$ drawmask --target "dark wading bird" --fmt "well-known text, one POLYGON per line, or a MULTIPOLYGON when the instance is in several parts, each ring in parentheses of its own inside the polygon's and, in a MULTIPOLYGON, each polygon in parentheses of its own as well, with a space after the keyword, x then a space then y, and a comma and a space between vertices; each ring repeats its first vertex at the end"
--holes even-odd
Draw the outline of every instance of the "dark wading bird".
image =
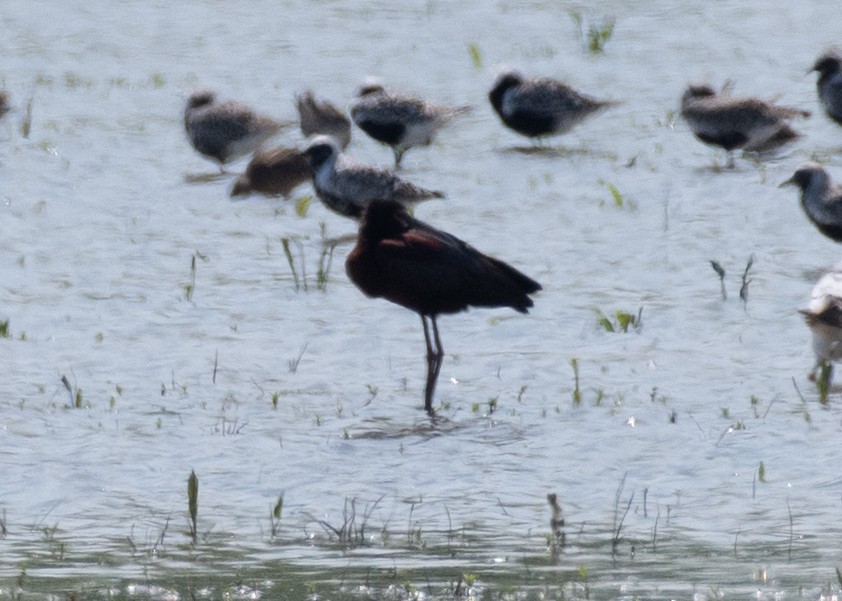
POLYGON ((779 106, 757 98, 749 97, 738 98, 720 95, 709 84, 690 84, 681 98, 681 114, 697 138, 705 144, 722 147, 728 153, 728 167, 734 167, 733 150, 740 149, 746 152, 762 153, 772 151, 801 136, 789 125, 789 121, 797 117, 810 117, 810 112, 795 108, 779 106))
POLYGON ((317 101, 311 91, 307 91, 296 97, 296 104, 299 115, 301 132, 307 138, 317 135, 329 135, 335 138, 343 149, 347 147, 351 138, 351 122, 338 108, 326 101, 317 101))
POLYGON ((230 193, 231 197, 247 195, 254 192, 269 196, 279 196, 288 197, 295 187, 310 180, 312 176, 312 171, 308 160, 302 151, 296 148, 278 147, 257 151, 250 160, 245 171, 235 182, 230 193))
POLYGON ((459 239, 411 217, 402 205, 393 201, 376 200, 370 203, 363 215, 356 245, 346 259, 346 270, 351 281, 368 297, 381 297, 418 313, 421 317, 426 345, 427 374, 424 398, 427 414, 434 415, 433 402, 434 392, 444 355, 436 320, 439 315, 463 311, 471 307, 509 307, 526 314, 533 303, 529 295, 541 290, 541 285, 514 268, 499 260, 483 254, 459 239), (433 327, 431 334, 428 319, 433 327))
POLYGON ((581 93, 559 81, 545 77, 527 78, 515 70, 507 70, 498 76, 488 96, 492 106, 506 126, 519 133, 531 138, 541 138, 566 132, 588 117, 601 110, 615 105, 615 102, 598 100, 581 93))
POLYGON ((828 116, 838 124, 842 126, 842 54, 836 49, 829 49, 818 58, 811 70, 819 73, 819 78, 817 82, 817 89, 819 98, 828 116))
POLYGON ((842 270, 842 266, 837 266, 834 270, 827 273, 819 279, 812 291, 811 298, 808 308, 801 311, 812 334, 812 345, 816 360, 815 366, 810 373, 810 378, 815 380, 818 370, 826 366, 831 369, 828 379, 832 376, 832 362, 839 362, 842 358, 842 270))
POLYGON ((833 183, 829 174, 822 166, 816 163, 806 163, 798 167, 791 178, 781 183, 779 187, 790 185, 797 186, 800 190, 800 199, 802 207, 805 213, 821 233, 837 242, 842 242, 842 187, 833 183))
POLYGON ((204 90, 194 92, 189 96, 184 113, 184 124, 187 135, 194 148, 203 155, 217 162, 222 172, 226 163, 254 152, 267 140, 288 125, 257 113, 244 104, 234 101, 217 102, 215 92, 204 90))
POLYGON ((341 152, 338 142, 332 136, 316 136, 307 145, 305 153, 310 162, 313 172, 313 184, 318 196, 325 206, 337 213, 346 217, 359 218, 367 204, 374 199, 385 199, 410 204, 433 198, 443 198, 444 193, 419 187, 401 178, 392 172, 356 162, 350 157, 341 152))
POLYGON ((380 84, 373 83, 362 86, 350 112, 353 120, 366 134, 377 141, 390 146, 393 150, 396 167, 400 166, 404 153, 413 147, 428 146, 432 143, 438 131, 444 127, 455 117, 470 111, 470 107, 450 107, 431 103, 414 96, 403 95, 387 91, 380 84))

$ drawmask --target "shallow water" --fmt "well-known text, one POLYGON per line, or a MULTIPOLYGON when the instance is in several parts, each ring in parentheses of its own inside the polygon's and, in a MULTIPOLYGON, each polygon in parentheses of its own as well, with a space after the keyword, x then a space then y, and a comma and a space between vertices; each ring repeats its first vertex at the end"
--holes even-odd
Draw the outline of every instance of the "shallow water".
MULTIPOLYGON (((0 519, 0 597, 159 598, 498 596, 628 598, 823 596, 838 594, 842 446, 838 392, 824 407, 806 376, 813 364, 808 333, 799 315, 820 272, 836 263, 840 252, 802 216, 794 190, 776 188, 802 161, 817 155, 840 179, 840 129, 822 114, 808 68, 835 33, 836 8, 822 2, 704 3, 675 10, 674 3, 445 3, 265 2, 242 4, 195 0, 171 5, 153 2, 12 4, 0 16, 6 68, 0 76, 17 109, 0 122, 0 320, 9 320, 10 338, 0 339, 0 519), (313 202, 302 218, 291 201, 228 199, 232 177, 210 177, 216 168, 193 152, 182 133, 181 110, 190 89, 208 86, 285 120, 294 118, 293 94, 308 88, 342 106, 369 73, 435 100, 476 109, 441 133, 434 148, 411 150, 404 159, 406 177, 449 196, 420 206, 416 215, 523 269, 545 285, 530 315, 484 309, 440 319, 446 357, 437 394, 441 417, 432 424, 422 411, 423 339, 418 318, 402 308, 363 297, 343 274, 348 245, 338 245, 324 290, 316 278, 323 238, 354 233, 354 225, 313 202), (688 80, 734 81, 734 93, 760 95, 815 112, 798 126, 805 136, 775 160, 718 171, 725 155, 698 143, 676 116, 678 99, 688 80), (538 151, 501 125, 484 98, 500 64, 560 77, 596 96, 623 101, 538 151), (577 37, 571 10, 596 21, 611 14, 617 26, 602 55, 591 55, 577 37), (566 545, 555 559, 548 548, 550 492, 557 492, 565 514, 566 545), (197 544, 187 536, 186 480, 193 469, 200 479, 197 544), (641 315, 642 328, 625 333, 607 333, 596 320, 618 310, 641 315), (281 493, 285 498, 279 533, 271 537, 270 511, 281 493), (742 272, 752 256, 747 303, 739 299, 742 272), (30 96, 33 126, 27 139, 20 130, 30 96), (455 589, 461 574, 476 574, 471 590, 455 589), (726 269, 724 300, 711 259, 726 269), (285 257, 281 239, 290 239, 296 274, 285 257), (329 529, 346 523, 351 535, 345 542, 329 529), (575 403, 574 360, 578 361, 580 402, 575 403)), ((355 130, 350 152, 359 159, 389 166, 392 154, 355 130)), ((302 141, 290 131, 280 141, 302 141)))

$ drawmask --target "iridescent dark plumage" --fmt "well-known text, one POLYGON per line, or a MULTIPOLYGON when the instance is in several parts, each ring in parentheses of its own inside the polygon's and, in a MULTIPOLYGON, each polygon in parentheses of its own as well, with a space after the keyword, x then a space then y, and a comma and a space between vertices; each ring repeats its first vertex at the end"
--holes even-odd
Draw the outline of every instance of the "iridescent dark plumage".
POLYGON ((395 202, 376 200, 369 204, 363 215, 356 246, 347 258, 346 269, 350 279, 368 297, 381 297, 416 312, 421 316, 425 336, 428 369, 425 390, 425 411, 434 414, 432 404, 435 386, 444 356, 436 321, 438 314, 462 312, 470 307, 510 307, 524 314, 534 304, 529 295, 541 290, 540 284, 504 262, 481 253, 458 238, 411 217, 403 206, 395 202), (427 324, 428 317, 432 325, 432 339, 427 324))
POLYGON ((594 113, 615 104, 609 101, 601 101, 581 93, 561 82, 550 78, 527 78, 516 71, 505 71, 499 75, 489 94, 489 101, 505 125, 517 132, 526 136, 535 138, 564 133, 594 113))
POLYGON ((309 162, 303 152, 297 148, 278 147, 270 149, 260 150, 256 152, 248 164, 245 171, 235 182, 230 193, 232 197, 244 195, 255 192, 269 196, 279 196, 288 197, 295 187, 310 180, 312 176, 312 171, 309 162))

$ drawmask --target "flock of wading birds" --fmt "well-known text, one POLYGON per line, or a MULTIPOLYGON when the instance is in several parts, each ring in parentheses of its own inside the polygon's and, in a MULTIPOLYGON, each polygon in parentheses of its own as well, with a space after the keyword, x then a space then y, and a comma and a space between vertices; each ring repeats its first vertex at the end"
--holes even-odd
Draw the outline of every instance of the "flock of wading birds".
MULTIPOLYGON (((254 192, 287 197, 296 186, 310 180, 320 201, 335 213, 361 221, 355 246, 346 259, 346 272, 353 283, 368 297, 382 297, 420 314, 426 344, 427 374, 424 396, 425 410, 434 416, 433 397, 444 354, 436 319, 439 314, 460 312, 470 307, 510 307, 525 314, 534 303, 529 296, 542 289, 539 283, 506 263, 482 253, 461 240, 413 217, 406 207, 423 200, 444 197, 442 192, 418 187, 393 171, 362 164, 343 153, 351 138, 351 120, 369 137, 393 148, 396 171, 405 153, 413 147, 430 145, 439 130, 471 108, 446 106, 389 90, 373 80, 365 82, 350 107, 350 118, 327 101, 317 101, 310 91, 296 98, 300 129, 308 141, 303 149, 282 147, 258 149, 285 125, 233 101, 219 102, 211 91, 195 92, 189 97, 184 115, 185 131, 196 150, 224 166, 229 160, 255 152, 243 174, 233 183, 232 197, 254 192)), ((751 97, 733 97, 705 84, 690 84, 681 98, 681 114, 699 141, 725 149, 729 168, 734 166, 734 150, 761 156, 775 151, 800 136, 790 124, 793 119, 811 116, 810 112, 751 97)), ((505 126, 536 141, 566 132, 588 117, 617 103, 588 96, 555 79, 525 76, 513 69, 500 72, 487 97, 505 126)), ((829 370, 832 362, 842 360, 842 266, 820 278, 813 290, 809 307, 802 311, 811 330, 816 361, 812 377, 821 366, 829 370)), ((842 243, 842 187, 836 186, 823 166, 812 162, 801 165, 783 185, 797 185, 805 214, 824 235, 842 243)), ((818 96, 828 116, 842 127, 842 51, 829 48, 810 69, 819 73, 818 96)))
MULTIPOLYGON (((426 343, 427 375, 424 395, 425 411, 434 416, 433 397, 444 354, 437 324, 438 314, 459 312, 471 307, 510 307, 525 314, 533 304, 531 297, 542 285, 506 263, 482 253, 461 240, 413 217, 406 207, 423 200, 443 197, 444 193, 412 184, 393 171, 361 164, 343 152, 351 140, 351 121, 370 137, 393 148, 396 170, 408 149, 431 144, 439 130, 471 107, 449 107, 388 90, 374 80, 365 82, 350 107, 350 119, 329 102, 316 100, 310 91, 297 97, 299 125, 308 141, 304 148, 279 147, 263 149, 264 144, 287 125, 235 101, 219 101, 212 91, 197 91, 190 95, 183 116, 188 139, 199 153, 217 162, 222 173, 227 163, 253 153, 249 164, 230 190, 232 197, 253 193, 286 197, 299 185, 311 180, 318 198, 332 211, 360 221, 356 245, 345 260, 348 277, 367 296, 384 298, 420 314, 426 343)), ((789 122, 811 113, 752 97, 733 97, 706 84, 689 84, 681 99, 681 114, 699 141, 725 149, 729 167, 733 167, 735 149, 763 157, 800 136, 789 122)), ((500 73, 487 97, 505 126, 536 141, 566 132, 584 119, 617 103, 593 98, 549 77, 526 77, 513 69, 500 73)), ((814 288, 808 309, 802 311, 811 330, 816 363, 812 373, 842 359, 842 265, 821 278, 814 288)), ((842 243, 842 187, 833 184, 827 171, 818 163, 805 163, 783 185, 797 185, 805 214, 823 234, 842 243)), ((820 56, 810 70, 818 72, 818 96, 829 118, 842 126, 842 52, 830 48, 820 56)), ((0 91, 0 116, 8 110, 8 96, 0 91)))

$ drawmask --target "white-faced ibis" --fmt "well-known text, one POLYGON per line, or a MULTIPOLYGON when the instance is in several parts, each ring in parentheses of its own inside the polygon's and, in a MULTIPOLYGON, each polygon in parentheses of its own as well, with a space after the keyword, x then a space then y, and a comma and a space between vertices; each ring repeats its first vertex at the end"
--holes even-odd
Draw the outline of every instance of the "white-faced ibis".
POLYGON ((838 124, 842 125, 842 55, 838 49, 832 48, 823 53, 817 60, 811 70, 819 73, 819 78, 817 82, 817 89, 819 98, 828 116, 838 124))
POLYGON ((346 148, 350 142, 351 136, 351 122, 345 114, 328 101, 317 101, 311 91, 307 91, 296 97, 296 104, 300 120, 300 129, 306 139, 316 135, 329 135, 334 137, 339 143, 342 149, 346 148))
POLYGON ((404 203, 414 203, 428 199, 445 197, 442 192, 425 189, 408 182, 390 171, 358 163, 348 156, 341 152, 338 142, 331 136, 316 136, 308 144, 305 151, 312 167, 314 188, 321 201, 330 209, 343 216, 359 218, 366 205, 374 199, 386 199, 404 203))
POLYGON ((431 145, 438 131, 449 123, 454 117, 469 111, 470 107, 451 107, 430 103, 418 97, 400 94, 388 91, 378 84, 368 84, 361 87, 359 93, 350 110, 353 121, 370 137, 391 147, 394 153, 395 167, 400 166, 404 153, 411 148, 431 145))
POLYGON ((733 166, 733 150, 740 149, 747 152, 762 153, 772 151, 801 136, 789 125, 789 121, 797 117, 809 117, 811 112, 795 108, 781 106, 753 97, 732 97, 720 94, 707 84, 690 84, 681 98, 681 114, 690 127, 697 139, 706 144, 721 147, 728 153, 728 165, 733 166))
POLYGON ((194 148, 203 155, 217 162, 222 170, 226 163, 254 152, 266 141, 288 124, 281 123, 267 116, 260 115, 244 104, 234 101, 218 102, 214 92, 206 90, 193 92, 189 97, 184 112, 184 124, 187 135, 194 148))
POLYGON ((565 133, 586 118, 603 109, 613 106, 615 102, 598 100, 582 93, 557 80, 544 77, 527 78, 516 70, 506 70, 498 76, 488 96, 492 106, 507 127, 525 136, 532 138, 540 138, 565 133))
POLYGON ((781 183, 780 186, 794 185, 800 189, 800 199, 802 207, 807 216, 819 230, 823 234, 837 242, 842 242, 842 187, 833 183, 827 170, 819 164, 810 162, 799 166, 791 178, 781 183))
POLYGON ((401 204, 391 201, 377 200, 369 204, 362 218, 356 245, 346 260, 346 270, 352 282, 368 297, 381 297, 418 313, 421 317, 426 345, 427 374, 424 398, 426 411, 433 416, 433 397, 444 354, 437 325, 438 315, 460 312, 472 307, 510 307, 525 314, 534 303, 529 295, 542 289, 540 284, 504 262, 483 254, 458 238, 413 218, 401 204))
POLYGON ((235 182, 230 193, 231 197, 246 195, 254 192, 269 196, 279 196, 288 197, 294 188, 310 180, 312 176, 312 171, 308 160, 302 151, 296 148, 277 147, 269 149, 258 150, 250 160, 244 172, 235 182))

